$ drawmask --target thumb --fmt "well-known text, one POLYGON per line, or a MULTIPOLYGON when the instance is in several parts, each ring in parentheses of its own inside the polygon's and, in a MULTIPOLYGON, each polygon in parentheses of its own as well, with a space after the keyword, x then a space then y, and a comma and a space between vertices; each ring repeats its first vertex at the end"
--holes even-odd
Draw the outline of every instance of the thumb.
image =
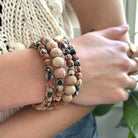
POLYGON ((128 32, 129 28, 129 26, 127 25, 121 25, 123 26, 113 27, 112 27, 99 31, 100 34, 105 37, 112 40, 116 40, 121 39, 121 38, 124 34, 128 32))

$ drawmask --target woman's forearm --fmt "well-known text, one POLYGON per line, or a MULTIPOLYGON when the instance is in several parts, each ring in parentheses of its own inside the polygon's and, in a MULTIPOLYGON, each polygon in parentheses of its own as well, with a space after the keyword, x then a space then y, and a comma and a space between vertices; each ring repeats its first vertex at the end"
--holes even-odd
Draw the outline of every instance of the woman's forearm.
POLYGON ((26 105, 41 102, 43 99, 45 92, 44 93, 46 80, 44 77, 44 72, 43 61, 42 59, 36 50, 32 49, 25 49, 27 50, 23 50, 0 55, 0 73, 1 71, 0 78, 0 111, 8 109, 26 105))
MULTIPOLYGON (((126 24, 125 14, 124 13, 123 0, 101 0, 103 1, 96 0, 98 1, 93 0, 89 0, 81 1, 81 4, 79 0, 71 0, 72 5, 78 17, 81 27, 82 33, 85 33, 91 30, 91 29, 98 30, 104 29, 109 27, 118 26, 124 24, 126 24)), ((128 40, 128 36, 126 35, 125 34, 121 40, 129 41, 128 40)))
POLYGON ((29 107, 22 110, 17 113, 4 122, 0 124, 0 137, 3 138, 10 138, 8 137, 17 138, 50 138, 60 132, 72 125, 83 117, 87 114, 92 110, 95 108, 91 106, 81 106, 73 104, 69 104, 66 106, 64 106, 59 109, 55 109, 51 111, 44 111, 46 112, 40 111, 36 111, 29 107))

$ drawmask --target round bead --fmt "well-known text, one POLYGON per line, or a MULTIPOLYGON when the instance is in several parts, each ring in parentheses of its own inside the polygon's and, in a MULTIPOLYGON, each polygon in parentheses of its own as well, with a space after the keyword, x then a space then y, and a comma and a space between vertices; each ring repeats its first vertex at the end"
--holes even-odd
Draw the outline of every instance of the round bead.
POLYGON ((74 64, 73 60, 69 60, 68 62, 67 60, 67 66, 69 67, 73 67, 74 65, 74 64))
POLYGON ((38 48, 41 44, 42 45, 40 41, 37 41, 34 46, 38 48))
POLYGON ((53 92, 47 92, 46 95, 47 98, 51 98, 53 94, 53 92))
POLYGON ((39 51, 43 48, 45 48, 45 46, 44 45, 40 45, 38 48, 38 52, 39 51))
POLYGON ((81 86, 82 84, 82 80, 80 79, 78 80, 77 81, 75 85, 76 86, 81 86))
POLYGON ((46 48, 48 49, 46 50, 52 50, 54 48, 58 48, 58 46, 56 42, 54 41, 49 41, 47 44, 46 48))
POLYGON ((78 80, 82 78, 82 73, 75 73, 75 75, 78 80))
POLYGON ((47 74, 46 72, 46 76, 47 80, 52 80, 53 78, 54 77, 52 72, 48 72, 47 74))
POLYGON ((75 60, 77 61, 74 61, 74 65, 76 66, 80 66, 81 65, 79 60, 75 60))
POLYGON ((75 86, 73 85, 71 86, 65 86, 65 93, 68 95, 72 95, 76 90, 75 86))
POLYGON ((67 48, 63 51, 64 55, 70 54, 70 50, 67 48))
POLYGON ((69 76, 70 75, 74 75, 75 74, 75 70, 72 66, 72 68, 69 68, 67 72, 69 76))
POLYGON ((52 85, 51 87, 47 87, 47 91, 46 89, 47 93, 50 92, 48 93, 53 93, 54 91, 54 87, 52 85))
POLYGON ((60 102, 61 98, 61 97, 56 96, 58 95, 53 95, 53 101, 56 102, 60 102))
POLYGON ((54 101, 51 102, 52 106, 57 106, 59 103, 60 102, 54 101))
POLYGON ((64 43, 60 43, 60 47, 62 51, 63 50, 67 48, 68 48, 67 44, 64 43))
POLYGON ((77 92, 78 91, 80 90, 80 86, 75 86, 77 92))
POLYGON ((68 46, 70 50, 73 49, 73 45, 69 44, 68 45, 68 46))
POLYGON ((36 42, 35 41, 31 43, 29 47, 30 48, 36 48, 35 45, 36 42))
POLYGON ((62 56, 62 51, 58 48, 53 48, 50 53, 51 57, 58 57, 62 56))
POLYGON ((55 57, 57 58, 54 58, 52 62, 55 67, 62 67, 64 64, 64 59, 60 57, 55 57))
POLYGON ((71 102, 73 98, 72 95, 63 95, 62 97, 62 101, 65 103, 67 103, 71 102))
POLYGON ((78 57, 75 53, 73 56, 72 54, 72 58, 74 61, 79 59, 78 58, 78 57))
POLYGON ((57 91, 63 91, 63 87, 64 89, 63 85, 57 85, 56 88, 57 91))
POLYGON ((46 36, 43 36, 40 40, 42 44, 46 46, 49 41, 53 41, 53 39, 46 36))
POLYGON ((40 50, 40 55, 43 56, 45 54, 47 54, 47 50, 43 48, 40 50))
POLYGON ((63 85, 64 81, 63 79, 57 79, 57 85, 63 85))
POLYGON ((46 54, 42 55, 42 58, 45 59, 49 58, 49 54, 46 54))
POLYGON ((75 71, 76 73, 80 73, 81 71, 81 67, 79 66, 74 66, 75 71))
POLYGON ((51 66, 51 59, 45 59, 43 63, 45 66, 51 66))
POLYGON ((68 53, 65 57, 65 59, 66 61, 71 60, 72 60, 72 56, 69 54, 68 53))
POLYGON ((74 76, 67 76, 66 79, 66 84, 69 85, 74 85, 77 81, 76 77, 74 76))
POLYGON ((70 52, 71 55, 77 54, 76 53, 75 49, 71 49, 70 52))
POLYGON ((50 66, 46 66, 45 70, 47 71, 45 72, 52 72, 52 67, 50 66))
POLYGON ((77 90, 74 94, 72 94, 73 97, 77 96, 79 93, 77 90))
POLYGON ((56 79, 60 78, 60 79, 65 77, 66 73, 64 68, 58 68, 54 70, 54 74, 55 78, 58 78, 56 79))

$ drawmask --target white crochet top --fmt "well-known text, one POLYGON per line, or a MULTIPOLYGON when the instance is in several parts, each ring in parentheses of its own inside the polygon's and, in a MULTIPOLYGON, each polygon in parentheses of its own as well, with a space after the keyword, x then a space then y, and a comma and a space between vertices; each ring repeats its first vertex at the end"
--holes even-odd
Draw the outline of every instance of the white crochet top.
MULTIPOLYGON (((28 48, 31 42, 35 40, 38 40, 41 36, 46 35, 55 38, 65 38, 69 39, 73 37, 73 31, 68 15, 68 10, 66 9, 70 8, 70 4, 68 0, 4 0, 0 0, 0 4, 2 7, 2 14, 0 14, 0 17, 2 21, 2 25, 0 28, 0 54, 4 54, 10 52, 24 49, 28 48)), ((3 111, 5 112, 0 112, 0 122, 4 120, 11 115, 18 109, 11 109, 13 110, 3 111)))

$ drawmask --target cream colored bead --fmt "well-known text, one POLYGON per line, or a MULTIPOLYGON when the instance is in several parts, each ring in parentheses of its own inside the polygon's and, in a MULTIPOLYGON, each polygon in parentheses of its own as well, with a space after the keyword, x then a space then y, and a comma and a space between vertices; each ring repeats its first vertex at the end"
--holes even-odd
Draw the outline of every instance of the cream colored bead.
POLYGON ((40 41, 42 42, 42 44, 46 46, 48 42, 53 41, 55 41, 53 39, 46 36, 43 36, 40 41))
POLYGON ((67 76, 66 79, 66 84, 69 85, 74 85, 77 81, 76 77, 74 76, 67 76))
POLYGON ((65 95, 65 93, 62 97, 62 101, 65 103, 67 103, 71 102, 73 98, 72 95, 65 95))
POLYGON ((48 49, 46 50, 52 50, 54 48, 58 48, 58 47, 57 43, 53 41, 49 41, 47 44, 46 48, 48 49))
POLYGON ((64 64, 64 59, 60 57, 55 57, 57 58, 54 58, 52 62, 55 67, 62 67, 64 64))
POLYGON ((54 74, 55 78, 58 78, 56 79, 60 78, 64 78, 66 75, 65 69, 63 68, 58 68, 54 70, 54 74))
POLYGON ((62 56, 62 51, 58 48, 53 48, 50 53, 50 56, 53 57, 58 57, 62 56))
POLYGON ((65 86, 65 93, 68 95, 72 95, 76 90, 75 86, 73 85, 71 86, 65 86))

